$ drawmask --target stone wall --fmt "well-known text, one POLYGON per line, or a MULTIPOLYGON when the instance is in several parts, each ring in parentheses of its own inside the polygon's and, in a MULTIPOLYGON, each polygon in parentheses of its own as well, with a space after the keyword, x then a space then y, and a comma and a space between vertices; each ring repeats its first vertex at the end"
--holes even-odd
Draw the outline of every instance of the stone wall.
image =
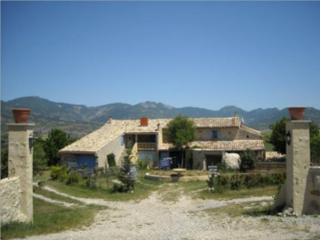
POLYGON ((23 222, 27 220, 27 218, 21 211, 21 190, 19 177, 13 177, 11 178, 6 178, 1 180, 0 183, 0 215, 1 225, 11 222, 23 222))
POLYGON ((196 130, 195 139, 198 141, 209 141, 213 140, 212 136, 212 132, 213 130, 217 130, 218 134, 218 136, 217 140, 234 140, 236 137, 238 132, 238 128, 197 128, 196 130))
POLYGON ((305 194, 304 211, 303 209, 304 214, 320 214, 320 168, 319 166, 317 167, 310 167, 307 180, 307 185, 305 194))
POLYGON ((255 133, 250 132, 243 128, 239 128, 239 129, 235 138, 236 139, 257 139, 255 140, 261 139, 261 137, 255 133))

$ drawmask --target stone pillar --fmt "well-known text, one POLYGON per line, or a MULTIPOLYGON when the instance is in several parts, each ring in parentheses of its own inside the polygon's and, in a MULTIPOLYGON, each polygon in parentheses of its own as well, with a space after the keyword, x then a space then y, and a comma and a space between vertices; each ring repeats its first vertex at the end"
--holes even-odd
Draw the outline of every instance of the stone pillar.
POLYGON ((30 123, 9 123, 8 126, 8 163, 9 177, 19 177, 20 184, 21 188, 21 211, 26 217, 29 222, 33 222, 33 149, 32 145, 33 131, 34 124, 30 123))
POLYGON ((309 129, 310 121, 302 120, 293 120, 286 123, 287 142, 286 149, 287 147, 286 177, 287 177, 286 184, 287 187, 286 192, 286 206, 292 207, 295 214, 299 215, 303 215, 303 209, 305 198, 305 194, 307 183, 307 178, 309 170, 310 164, 310 142, 309 129))

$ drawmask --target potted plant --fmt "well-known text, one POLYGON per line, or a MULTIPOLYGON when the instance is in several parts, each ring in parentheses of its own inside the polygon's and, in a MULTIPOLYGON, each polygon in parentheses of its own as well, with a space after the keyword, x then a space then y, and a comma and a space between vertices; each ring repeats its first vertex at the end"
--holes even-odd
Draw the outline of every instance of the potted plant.
POLYGON ((16 108, 12 109, 12 112, 14 117, 15 123, 28 123, 29 117, 31 110, 32 109, 24 108, 16 108))
POLYGON ((305 108, 303 107, 289 107, 288 109, 290 116, 291 120, 303 120, 304 118, 304 114, 305 108))

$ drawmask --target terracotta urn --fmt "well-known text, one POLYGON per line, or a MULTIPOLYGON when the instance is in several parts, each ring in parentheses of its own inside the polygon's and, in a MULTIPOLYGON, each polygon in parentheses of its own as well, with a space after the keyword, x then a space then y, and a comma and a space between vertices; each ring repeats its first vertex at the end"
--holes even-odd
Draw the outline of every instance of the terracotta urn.
POLYGON ((290 116, 291 120, 302 120, 304 119, 304 115, 305 107, 289 107, 288 109, 290 116))
POLYGON ((28 123, 29 118, 31 110, 32 109, 24 108, 16 108, 12 109, 12 112, 14 117, 15 123, 28 123))

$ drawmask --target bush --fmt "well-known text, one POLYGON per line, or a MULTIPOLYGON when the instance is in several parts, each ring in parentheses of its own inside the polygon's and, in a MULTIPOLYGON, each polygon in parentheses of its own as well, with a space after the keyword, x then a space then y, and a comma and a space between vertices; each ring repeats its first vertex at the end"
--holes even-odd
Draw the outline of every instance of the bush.
POLYGON ((240 189, 243 185, 244 183, 244 179, 241 175, 237 174, 233 175, 232 175, 229 180, 230 189, 232 190, 236 190, 240 189))
POLYGON ((126 186, 125 185, 125 184, 118 180, 114 180, 112 181, 113 185, 112 188, 112 192, 126 192, 127 190, 126 186))
POLYGON ((214 188, 214 192, 221 192, 225 190, 238 190, 242 188, 247 188, 260 187, 272 185, 279 185, 284 183, 285 179, 285 173, 276 173, 266 174, 253 173, 249 174, 231 174, 219 175, 215 177, 210 176, 207 182, 209 190, 214 188))
POLYGON ((97 188, 97 179, 96 175, 93 174, 89 176, 86 181, 86 185, 88 188, 95 189, 97 188))
POLYGON ((148 168, 149 162, 149 160, 140 160, 140 158, 137 162, 137 165, 140 170, 144 170, 148 168))
POLYGON ((241 158, 240 171, 245 172, 248 170, 254 169, 255 165, 255 157, 253 152, 249 150, 246 150, 242 155, 241 153, 241 158))
POLYGON ((222 178, 221 179, 219 175, 214 176, 212 173, 209 177, 208 181, 207 179, 208 188, 210 192, 219 192, 219 193, 223 192, 223 187, 224 183, 223 185, 221 182, 219 182, 222 178))
POLYGON ((76 184, 78 184, 80 182, 81 178, 81 176, 77 171, 71 170, 68 174, 66 182, 67 185, 76 184))
POLYGON ((62 182, 66 180, 68 176, 67 172, 67 168, 64 166, 53 166, 52 165, 51 170, 50 176, 52 180, 57 180, 62 181, 62 182))
POLYGON ((135 178, 136 176, 133 175, 133 172, 131 172, 133 166, 132 165, 130 160, 128 156, 126 156, 124 162, 123 166, 120 168, 120 172, 118 176, 118 178, 122 183, 124 186, 124 191, 129 192, 127 191, 132 191, 134 190, 135 178))

